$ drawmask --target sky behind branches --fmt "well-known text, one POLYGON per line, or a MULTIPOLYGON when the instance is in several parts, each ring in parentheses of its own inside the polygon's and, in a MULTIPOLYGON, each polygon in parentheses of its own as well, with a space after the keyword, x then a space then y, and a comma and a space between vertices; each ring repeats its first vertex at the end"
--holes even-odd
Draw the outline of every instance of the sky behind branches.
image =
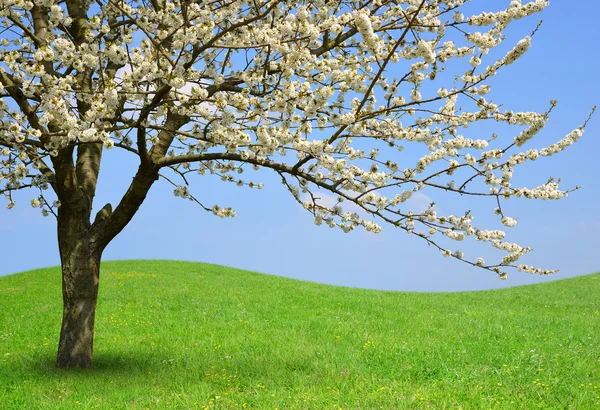
MULTIPOLYGON (((384 225, 382 234, 374 235, 358 229, 349 234, 324 226, 315 226, 311 215, 301 208, 281 184, 277 175, 263 172, 253 180, 264 182, 266 187, 259 191, 220 182, 216 176, 197 177, 192 183, 191 192, 207 205, 233 206, 239 216, 232 219, 221 219, 205 212, 196 204, 173 196, 173 187, 160 180, 131 223, 106 249, 103 259, 174 259, 208 262, 279 275, 339 285, 395 290, 440 291, 470 290, 510 286, 568 277, 600 271, 600 215, 597 210, 600 191, 597 154, 600 150, 600 118, 596 115, 580 141, 560 154, 516 167, 514 185, 532 188, 546 182, 549 177, 563 177, 562 189, 580 185, 581 189, 558 201, 538 201, 513 198, 502 203, 505 213, 520 220, 515 228, 507 228, 507 240, 535 248, 534 252, 522 258, 522 263, 561 271, 550 277, 540 277, 509 270, 509 280, 501 281, 493 274, 441 256, 437 250, 398 229, 384 225)), ((532 32, 540 17, 545 21, 532 40, 532 47, 518 62, 502 70, 491 82, 492 90, 486 97, 510 110, 545 112, 551 99, 559 100, 545 129, 523 148, 541 148, 557 141, 585 121, 592 107, 599 103, 600 85, 598 75, 600 32, 594 28, 593 19, 600 14, 600 2, 589 0, 574 2, 554 0, 544 12, 514 23, 507 32, 506 48, 511 48, 520 38, 532 32)), ((15 194, 18 204, 12 211, 0 208, 0 275, 59 264, 54 218, 43 216, 29 205, 33 192, 15 194)), ((107 202, 117 204, 137 168, 136 156, 113 148, 103 159, 96 200, 97 210, 107 202)), ((424 190, 411 200, 414 207, 426 206, 431 198, 438 204, 438 214, 461 213, 472 208, 477 226, 502 229, 492 211, 495 206, 490 197, 481 201, 424 190)), ((469 240, 453 244, 468 257, 492 256, 490 248, 469 240)), ((464 131, 468 138, 487 138, 495 131, 493 122, 464 131)), ((405 152, 399 158, 412 164, 418 159, 405 152)), ((508 1, 484 2, 486 6, 503 7, 508 1)), ((515 137, 513 131, 504 138, 515 137)), ((481 0, 473 0, 480 7, 481 0)))

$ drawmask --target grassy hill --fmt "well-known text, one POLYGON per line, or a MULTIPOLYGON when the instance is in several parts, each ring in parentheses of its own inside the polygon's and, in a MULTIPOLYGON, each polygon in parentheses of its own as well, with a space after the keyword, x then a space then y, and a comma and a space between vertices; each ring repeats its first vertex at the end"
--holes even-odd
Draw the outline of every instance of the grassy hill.
POLYGON ((58 268, 43 269, 0 278, 0 409, 63 409, 86 408, 115 409, 205 408, 226 409, 459 409, 583 409, 600 408, 600 274, 537 285, 491 291, 454 293, 412 293, 373 291, 328 286, 199 263, 152 261, 105 262, 102 267, 95 345, 95 368, 89 371, 59 371, 53 367, 61 316, 60 273, 58 268))

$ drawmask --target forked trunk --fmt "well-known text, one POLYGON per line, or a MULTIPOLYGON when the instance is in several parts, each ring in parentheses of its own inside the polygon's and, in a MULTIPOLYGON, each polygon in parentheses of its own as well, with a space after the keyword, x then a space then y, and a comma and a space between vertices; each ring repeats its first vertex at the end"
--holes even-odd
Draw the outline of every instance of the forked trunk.
MULTIPOLYGON (((102 144, 82 144, 77 146, 77 160, 75 168, 72 160, 74 147, 67 148, 58 156, 53 159, 56 167, 56 181, 54 185, 61 203, 57 216, 58 239, 62 270, 63 317, 56 364, 60 368, 88 368, 92 366, 95 315, 99 281, 99 268, 102 252, 110 242, 130 221, 144 200, 153 183, 158 179, 158 167, 153 166, 148 158, 143 160, 130 186, 113 213, 111 204, 106 204, 97 214, 92 224, 90 220, 100 163, 102 148, 102 144)), ((171 126, 179 128, 182 120, 177 117, 176 124, 171 126)), ((155 154, 161 158, 165 153, 159 149, 155 154)), ((172 139, 172 135, 167 133, 167 137, 172 139)))
POLYGON ((92 366, 93 354, 94 325, 99 279, 99 266, 102 253, 95 251, 85 239, 77 239, 70 243, 61 243, 62 280, 63 300, 63 317, 56 366, 60 368, 88 368, 92 366))

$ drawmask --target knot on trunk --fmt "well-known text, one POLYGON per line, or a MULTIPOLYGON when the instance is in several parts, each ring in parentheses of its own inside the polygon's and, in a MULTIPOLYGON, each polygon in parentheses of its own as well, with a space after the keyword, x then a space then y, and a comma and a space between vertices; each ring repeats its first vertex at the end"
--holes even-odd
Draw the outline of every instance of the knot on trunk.
POLYGON ((96 215, 94 222, 94 224, 98 224, 107 219, 112 215, 112 205, 108 202, 96 215))

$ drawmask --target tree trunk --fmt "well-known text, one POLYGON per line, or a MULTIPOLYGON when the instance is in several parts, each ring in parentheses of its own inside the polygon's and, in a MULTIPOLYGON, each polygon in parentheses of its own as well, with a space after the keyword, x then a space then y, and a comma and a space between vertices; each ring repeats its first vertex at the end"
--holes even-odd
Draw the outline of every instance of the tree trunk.
POLYGON ((76 237, 61 238, 61 230, 59 226, 59 247, 61 256, 63 301, 63 317, 56 366, 60 368, 88 368, 92 366, 93 354, 94 323, 99 281, 99 268, 101 257, 101 251, 96 250, 94 244, 90 242, 86 234, 76 237))
MULTIPOLYGON (((102 144, 78 144, 76 168, 73 163, 73 146, 66 148, 52 160, 55 165, 55 182, 53 186, 61 203, 57 214, 58 241, 62 267, 63 317, 56 364, 60 368, 88 368, 92 366, 93 354, 94 323, 99 281, 99 268, 102 252, 114 237, 120 233, 136 213, 154 182, 159 178, 158 169, 146 155, 143 159, 133 181, 113 213, 111 204, 106 204, 97 214, 92 224, 90 220, 102 153, 102 144)), ((172 141, 174 133, 184 122, 185 118, 171 115, 167 117, 167 128, 158 133, 160 139, 172 141)), ((163 157, 170 142, 152 153, 158 157, 163 157)))

